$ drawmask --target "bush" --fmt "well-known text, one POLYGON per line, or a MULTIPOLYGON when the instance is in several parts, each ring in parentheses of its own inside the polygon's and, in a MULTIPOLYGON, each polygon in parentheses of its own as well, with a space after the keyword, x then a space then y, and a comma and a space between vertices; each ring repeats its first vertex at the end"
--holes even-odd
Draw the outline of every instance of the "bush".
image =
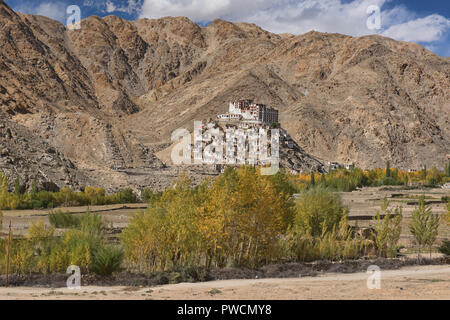
POLYGON ((121 247, 109 245, 110 246, 103 246, 95 249, 93 253, 92 262, 89 270, 99 275, 108 276, 116 272, 120 271, 122 264, 124 256, 124 252, 121 247))
POLYGON ((208 280, 207 274, 207 270, 203 267, 195 266, 185 266, 176 268, 170 271, 158 271, 150 272, 149 275, 152 279, 157 285, 171 284, 175 284, 185 282, 191 283, 196 282, 200 282, 208 280))
POLYGON ((91 211, 88 211, 80 217, 80 222, 79 227, 82 231, 95 235, 102 236, 105 229, 106 229, 106 225, 99 214, 90 212, 91 211))
POLYGON ((54 237, 55 228, 52 226, 49 228, 45 226, 42 220, 36 223, 31 225, 27 238, 33 246, 34 254, 36 260, 34 268, 34 272, 40 272, 45 274, 53 271, 50 266, 50 256, 54 248, 61 240, 58 238, 54 237))
POLYGON ((444 240, 442 244, 439 248, 438 250, 442 253, 446 255, 446 256, 450 256, 450 240, 444 240))
POLYGON ((378 252, 378 255, 384 257, 395 257, 397 254, 398 246, 398 242, 400 238, 402 228, 401 223, 403 218, 402 213, 402 207, 397 207, 393 210, 389 208, 389 203, 386 199, 381 208, 381 212, 379 210, 376 215, 372 221, 374 225, 374 231, 372 234, 375 240, 376 247, 378 252), (384 218, 381 218, 381 214, 384 214, 384 218))
POLYGON ((107 201, 110 203, 121 203, 119 204, 126 203, 136 203, 137 201, 137 197, 133 190, 128 188, 129 189, 124 189, 112 195, 107 197, 107 201))
POLYGON ((207 279, 207 273, 205 268, 196 266, 186 266, 181 268, 177 271, 180 273, 181 277, 183 280, 183 282, 197 282, 206 281, 207 279))
POLYGON ((414 237, 415 241, 419 246, 419 250, 418 257, 420 258, 421 251, 424 246, 428 246, 430 251, 430 258, 431 256, 431 250, 432 246, 436 240, 438 233, 438 229, 440 222, 439 215, 432 214, 431 207, 426 205, 424 197, 421 197, 419 201, 419 206, 413 211, 412 215, 412 219, 410 225, 410 231, 414 237))
POLYGON ((343 169, 338 169, 331 172, 325 176, 321 180, 321 184, 323 187, 327 187, 335 191, 344 192, 350 192, 358 188, 369 184, 367 177, 361 169, 355 169, 357 168, 349 170, 343 169))
POLYGON ((444 216, 444 221, 449 227, 450 225, 450 201, 447 205, 447 212, 444 216))
POLYGON ((367 241, 363 239, 352 238, 352 232, 345 217, 340 222, 338 226, 336 226, 330 231, 323 230, 323 232, 320 236, 314 237, 307 233, 298 233, 294 231, 288 234, 280 239, 280 256, 290 261, 299 261, 330 260, 335 261, 339 260, 356 259, 363 255, 366 250, 367 241))
POLYGON ((30 228, 29 240, 34 244, 35 254, 38 259, 35 269, 39 272, 47 273, 48 272, 65 272, 68 266, 72 265, 76 265, 86 272, 93 261, 94 250, 104 245, 104 235, 103 233, 105 226, 99 215, 88 212, 82 216, 77 218, 77 222, 70 225, 70 229, 65 232, 62 238, 57 238, 52 236, 52 229, 46 229, 39 224, 30 228), (48 239, 45 241, 37 241, 41 239, 48 239))
POLYGON ((167 273, 165 272, 159 271, 155 271, 157 272, 152 272, 148 275, 154 280, 157 285, 162 285, 169 284, 169 277, 167 273))
MULTIPOLYGON (((85 272, 89 271, 91 265, 99 272, 109 273, 109 270, 117 270, 116 263, 123 260, 123 249, 120 254, 108 247, 105 247, 105 239, 104 234, 105 224, 98 215, 88 212, 78 219, 76 223, 67 223, 67 215, 61 212, 57 212, 53 214, 52 227, 46 227, 42 221, 31 225, 28 236, 20 238, 14 238, 11 242, 11 248, 10 263, 11 273, 20 274, 29 274, 35 272, 43 273, 66 272, 68 266, 73 265, 77 265, 85 272), (62 237, 56 237, 54 234, 55 229, 54 225, 62 225, 71 227, 65 232, 62 237), (104 251, 99 251, 100 248, 104 248, 109 255, 104 256, 104 251)), ((4 239, 0 239, 0 257, 4 257, 6 253, 7 241, 4 239)), ((5 259, 0 259, 0 273, 5 272, 5 259)))
POLYGON ((29 240, 25 239, 16 239, 11 241, 10 260, 9 262, 10 272, 20 275, 31 274, 35 265, 35 261, 34 250, 32 244, 29 240))
POLYGON ((92 262, 93 252, 98 248, 104 245, 104 239, 100 235, 84 231, 84 230, 71 229, 64 234, 63 244, 62 248, 64 253, 66 251, 66 256, 63 255, 64 259, 67 259, 68 263, 65 267, 66 268, 70 265, 76 265, 85 270, 87 270, 92 262))
POLYGON ((336 227, 344 216, 345 209, 342 204, 340 196, 335 194, 329 190, 321 187, 316 187, 302 193, 297 200, 295 206, 295 212, 294 225, 295 231, 303 234, 308 233, 314 237, 322 235, 324 230, 328 232, 332 231, 334 227, 336 227))
POLYGON ((60 211, 62 210, 57 210, 57 211, 49 213, 49 218, 50 224, 56 228, 77 228, 80 226, 81 220, 80 218, 72 214, 65 212, 60 211))
POLYGON ((154 192, 153 190, 146 188, 147 189, 143 189, 141 193, 141 198, 143 202, 149 203, 153 203, 157 201, 161 198, 162 194, 161 192, 154 192))
POLYGON ((391 186, 402 185, 403 183, 399 181, 392 177, 386 177, 379 181, 378 184, 380 186, 391 186))
MULTIPOLYGON (((34 271, 34 267, 36 263, 36 258, 34 255, 34 251, 32 243, 27 239, 15 239, 11 239, 10 248, 9 271, 10 274, 16 274, 21 275, 30 274, 34 271)), ((0 274, 4 274, 6 271, 6 258, 8 240, 4 239, 0 239, 0 274)))
POLYGON ((9 192, 9 181, 7 177, 0 172, 0 209, 6 210, 17 209, 21 210, 26 209, 54 208, 60 206, 74 206, 97 205, 129 203, 134 203, 138 200, 136 194, 130 189, 125 189, 107 196, 103 188, 86 187, 82 192, 76 192, 69 188, 63 188, 58 191, 38 191, 35 179, 32 183, 32 190, 26 194, 19 182, 16 178, 16 186, 14 192, 9 192))
POLYGON ((86 187, 84 191, 84 195, 86 199, 85 202, 87 202, 91 205, 104 205, 106 202, 106 193, 104 189, 100 188, 86 187))

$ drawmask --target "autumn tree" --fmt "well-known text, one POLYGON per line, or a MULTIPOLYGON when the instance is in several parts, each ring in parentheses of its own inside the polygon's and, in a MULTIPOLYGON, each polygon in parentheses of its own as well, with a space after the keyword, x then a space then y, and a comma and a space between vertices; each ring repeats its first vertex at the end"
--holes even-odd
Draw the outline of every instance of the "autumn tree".
POLYGON ((402 207, 389 208, 389 202, 385 199, 380 211, 378 211, 372 222, 375 230, 372 232, 378 252, 378 256, 391 257, 395 257, 397 253, 398 243, 402 231, 401 223, 403 218, 402 213, 402 207))
POLYGON ((16 177, 14 188, 14 193, 17 197, 18 196, 21 194, 21 187, 19 177, 16 177))
POLYGON ((288 198, 281 185, 275 186, 274 179, 279 182, 285 179, 281 177, 273 178, 262 176, 259 169, 251 167, 243 167, 239 169, 227 168, 224 173, 213 181, 207 180, 195 188, 191 187, 191 181, 183 175, 155 201, 150 204, 147 211, 133 217, 129 225, 122 235, 122 239, 128 261, 140 270, 164 270, 187 266, 223 267, 227 265, 240 265, 255 266, 272 260, 277 254, 277 239, 286 229, 288 224, 292 219, 292 208, 286 204, 288 198))
POLYGON ((269 261, 276 254, 276 238, 285 231, 287 226, 285 222, 292 219, 292 211, 290 207, 285 205, 286 196, 283 192, 279 192, 280 188, 276 188, 271 178, 262 176, 259 169, 248 167, 242 167, 236 170, 232 169, 226 170, 224 174, 216 180, 212 187, 209 199, 206 204, 207 215, 221 227, 217 230, 222 233, 221 237, 215 237, 217 242, 213 247, 215 259, 219 265, 223 266, 227 263, 244 264, 254 266, 264 261, 269 261))
POLYGON ((300 194, 300 195, 296 202, 295 209, 294 227, 300 232, 308 232, 313 236, 318 236, 322 234, 324 230, 328 232, 338 225, 341 220, 344 216, 344 207, 339 196, 329 190, 319 186, 308 190, 300 194))
POLYGON ((9 182, 7 176, 0 172, 0 209, 3 208, 7 208, 9 204, 9 182))
POLYGON ((200 239, 199 216, 200 208, 203 201, 198 196, 199 191, 190 187, 191 182, 186 176, 182 176, 173 183, 172 187, 166 190, 158 200, 150 204, 148 209, 143 213, 135 215, 131 220, 129 225, 124 231, 121 237, 127 259, 140 271, 149 270, 163 270, 181 265, 193 264, 199 254, 200 239))
POLYGON ((386 162, 386 170, 385 177, 390 178, 391 176, 390 162, 388 159, 386 162))
POLYGON ((35 197, 38 192, 37 183, 36 179, 34 178, 32 181, 31 189, 31 193, 32 197, 35 197))
POLYGON ((423 196, 419 201, 418 207, 413 211, 412 215, 412 219, 410 225, 410 230, 415 240, 419 247, 418 258, 420 259, 421 251, 423 247, 428 246, 430 250, 430 259, 431 257, 431 250, 432 246, 436 240, 438 233, 438 229, 440 221, 439 215, 432 214, 431 207, 426 204, 423 196))
POLYGON ((449 161, 446 166, 445 171, 447 177, 450 177, 450 161, 449 161))
POLYGON ((313 171, 311 171, 310 176, 310 182, 311 186, 315 187, 313 186, 315 186, 315 175, 313 171))

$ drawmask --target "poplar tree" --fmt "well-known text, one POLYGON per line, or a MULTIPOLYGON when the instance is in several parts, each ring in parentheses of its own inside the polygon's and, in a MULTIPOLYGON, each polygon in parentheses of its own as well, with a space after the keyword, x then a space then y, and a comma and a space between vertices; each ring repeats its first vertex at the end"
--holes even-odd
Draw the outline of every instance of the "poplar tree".
POLYGON ((435 242, 438 234, 438 229, 440 221, 439 215, 431 213, 431 207, 426 205, 425 201, 423 196, 419 201, 419 206, 413 211, 412 215, 412 219, 410 225, 410 230, 415 240, 419 247, 418 257, 420 260, 420 255, 423 247, 428 246, 430 251, 430 259, 432 246, 435 242))
POLYGON ((450 177, 450 161, 449 161, 446 167, 446 176, 449 177, 450 177))
POLYGON ((311 176, 311 186, 315 186, 315 175, 313 171, 312 170, 310 174, 311 176))
POLYGON ((19 177, 17 177, 15 181, 15 185, 14 190, 15 195, 19 195, 21 194, 21 190, 19 189, 21 189, 19 177))
POLYGON ((390 162, 388 159, 386 162, 386 174, 385 176, 387 177, 391 177, 390 162))
POLYGON ((32 181, 31 192, 32 195, 36 195, 38 191, 37 190, 37 183, 35 177, 32 181))

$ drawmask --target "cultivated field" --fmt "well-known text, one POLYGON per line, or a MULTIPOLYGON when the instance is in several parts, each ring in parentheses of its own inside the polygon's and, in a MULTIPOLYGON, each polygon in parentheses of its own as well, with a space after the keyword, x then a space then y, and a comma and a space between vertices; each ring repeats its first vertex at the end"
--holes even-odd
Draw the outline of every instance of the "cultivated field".
MULTIPOLYGON (((446 212, 446 204, 440 199, 444 196, 450 196, 450 190, 441 188, 417 190, 406 190, 399 187, 368 187, 358 191, 341 193, 343 201, 349 208, 350 212, 349 214, 352 225, 358 224, 360 227, 372 225, 370 220, 351 220, 353 218, 362 218, 366 216, 374 216, 383 203, 385 198, 389 201, 391 206, 401 206, 403 210, 403 215, 402 232, 399 244, 404 246, 411 252, 412 242, 413 238, 409 230, 409 226, 413 210, 417 207, 420 196, 425 196, 425 200, 431 205, 431 209, 434 214, 442 214, 446 212)), ((438 243, 444 239, 450 238, 450 228, 441 223, 439 230, 438 243)))

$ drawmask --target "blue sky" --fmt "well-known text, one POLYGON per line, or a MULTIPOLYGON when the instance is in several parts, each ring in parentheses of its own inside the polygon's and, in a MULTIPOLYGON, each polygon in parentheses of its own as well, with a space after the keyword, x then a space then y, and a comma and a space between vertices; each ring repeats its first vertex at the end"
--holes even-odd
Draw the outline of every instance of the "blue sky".
POLYGON ((129 20, 133 20, 141 18, 157 18, 165 16, 186 16, 199 24, 204 25, 216 18, 239 22, 248 22, 255 23, 272 32, 300 34, 313 30, 324 32, 334 32, 357 36, 372 34, 379 34, 399 40, 415 42, 440 55, 450 57, 450 0, 122 0, 9 0, 5 0, 13 9, 25 13, 40 14, 65 23, 67 18, 65 9, 70 5, 78 5, 81 9, 82 19, 92 15, 104 16, 113 14, 129 20), (368 29, 367 24, 368 17, 367 8, 374 5, 379 6, 381 22, 379 29, 368 29))

